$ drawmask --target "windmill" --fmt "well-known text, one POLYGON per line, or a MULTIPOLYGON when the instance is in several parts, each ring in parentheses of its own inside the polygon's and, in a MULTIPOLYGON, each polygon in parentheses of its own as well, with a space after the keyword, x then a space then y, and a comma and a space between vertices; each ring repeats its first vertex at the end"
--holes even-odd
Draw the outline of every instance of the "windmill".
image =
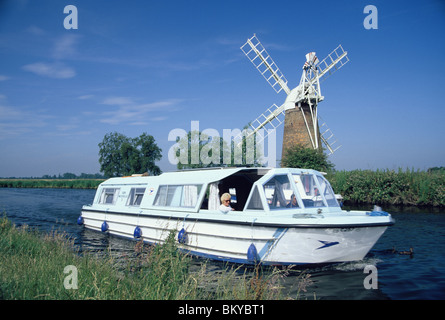
POLYGON ((324 59, 320 62, 314 51, 306 54, 306 61, 302 68, 303 72, 298 86, 291 90, 288 86, 288 82, 278 67, 258 39, 255 34, 240 48, 277 93, 284 91, 287 96, 284 103, 280 106, 274 104, 256 119, 250 123, 251 131, 250 135, 257 133, 262 128, 268 129, 261 139, 264 141, 271 129, 275 129, 284 122, 283 152, 292 146, 299 144, 321 150, 323 142, 330 154, 334 153, 340 146, 336 146, 337 141, 331 131, 318 115, 318 103, 325 99, 321 94, 320 83, 348 62, 347 52, 340 45, 336 48, 324 59))

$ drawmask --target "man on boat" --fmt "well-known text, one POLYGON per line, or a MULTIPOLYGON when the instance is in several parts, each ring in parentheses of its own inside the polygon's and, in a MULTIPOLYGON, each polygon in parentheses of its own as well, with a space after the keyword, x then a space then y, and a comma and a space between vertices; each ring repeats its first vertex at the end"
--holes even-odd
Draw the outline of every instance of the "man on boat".
POLYGON ((298 205, 296 197, 294 194, 292 194, 291 199, 291 200, 286 206, 286 208, 291 208, 298 207, 298 205))

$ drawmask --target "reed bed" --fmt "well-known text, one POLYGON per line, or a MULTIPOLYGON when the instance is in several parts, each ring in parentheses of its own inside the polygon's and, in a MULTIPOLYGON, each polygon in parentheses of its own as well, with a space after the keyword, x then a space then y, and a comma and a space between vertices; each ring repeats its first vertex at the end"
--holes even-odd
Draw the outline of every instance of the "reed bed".
POLYGON ((427 171, 405 169, 398 170, 378 170, 374 171, 368 170, 339 171, 329 174, 328 178, 335 192, 343 196, 345 203, 352 204, 404 205, 429 206, 441 207, 445 206, 445 170, 427 171))
POLYGON ((104 181, 104 179, 0 179, 0 187, 9 188, 56 188, 79 189, 96 189, 100 183, 104 181))
POLYGON ((80 254, 74 250, 73 241, 60 231, 42 234, 25 226, 17 227, 10 222, 5 215, 0 221, 0 300, 21 299, 56 300, 79 299, 83 300, 148 299, 162 300, 207 299, 268 299, 299 298, 284 296, 280 282, 287 276, 287 271, 276 270, 265 272, 260 268, 251 270, 236 268, 227 268, 219 272, 206 272, 207 264, 203 263, 197 270, 191 270, 191 257, 178 251, 176 246, 175 235, 172 231, 163 245, 150 246, 140 242, 136 242, 133 256, 117 257, 105 252, 101 254, 90 252, 80 254), (64 272, 67 266, 74 266, 77 271, 76 288, 66 288, 67 279, 73 274, 64 272))

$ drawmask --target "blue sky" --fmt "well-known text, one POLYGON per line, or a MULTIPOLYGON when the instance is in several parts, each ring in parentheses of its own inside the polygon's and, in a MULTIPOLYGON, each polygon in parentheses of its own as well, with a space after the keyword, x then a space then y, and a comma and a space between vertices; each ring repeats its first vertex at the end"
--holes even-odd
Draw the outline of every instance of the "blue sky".
MULTIPOLYGON (((306 52, 315 51, 321 59, 341 43, 351 61, 321 85, 325 100, 319 104, 319 113, 328 124, 343 147, 329 158, 339 170, 390 168, 409 168, 422 169, 445 165, 444 135, 445 105, 443 95, 445 68, 445 3, 440 0, 410 1, 260 1, 231 0, 183 1, 137 1, 13 0, 0 2, 0 177, 19 176, 37 176, 70 172, 78 174, 99 172, 98 144, 107 132, 117 131, 133 138, 145 132, 152 134, 163 151, 163 159, 158 163, 163 171, 174 170, 166 155, 174 142, 168 141, 168 133, 177 127, 189 131, 192 121, 199 121, 200 129, 212 128, 217 130, 241 128, 275 103, 279 105, 285 101, 284 93, 276 94, 242 53, 239 47, 255 33, 285 75, 292 89, 298 84, 306 52), (363 21, 367 15, 362 12, 369 3, 378 9, 378 29, 365 30, 363 21), (75 5, 78 11, 78 29, 64 29, 65 5, 75 5)), ((282 126, 277 135, 277 158, 281 157, 282 126)))

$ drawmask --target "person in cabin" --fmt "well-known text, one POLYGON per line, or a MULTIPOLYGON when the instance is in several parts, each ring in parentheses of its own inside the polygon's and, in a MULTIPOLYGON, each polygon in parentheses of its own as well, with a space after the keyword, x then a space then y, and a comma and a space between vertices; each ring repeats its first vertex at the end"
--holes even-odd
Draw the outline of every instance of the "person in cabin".
POLYGON ((298 205, 296 197, 293 193, 291 196, 291 200, 286 206, 286 208, 293 208, 298 207, 298 205))
POLYGON ((228 213, 229 211, 233 211, 234 209, 230 206, 231 196, 229 193, 224 193, 221 197, 221 204, 219 208, 220 211, 224 213, 228 213))

